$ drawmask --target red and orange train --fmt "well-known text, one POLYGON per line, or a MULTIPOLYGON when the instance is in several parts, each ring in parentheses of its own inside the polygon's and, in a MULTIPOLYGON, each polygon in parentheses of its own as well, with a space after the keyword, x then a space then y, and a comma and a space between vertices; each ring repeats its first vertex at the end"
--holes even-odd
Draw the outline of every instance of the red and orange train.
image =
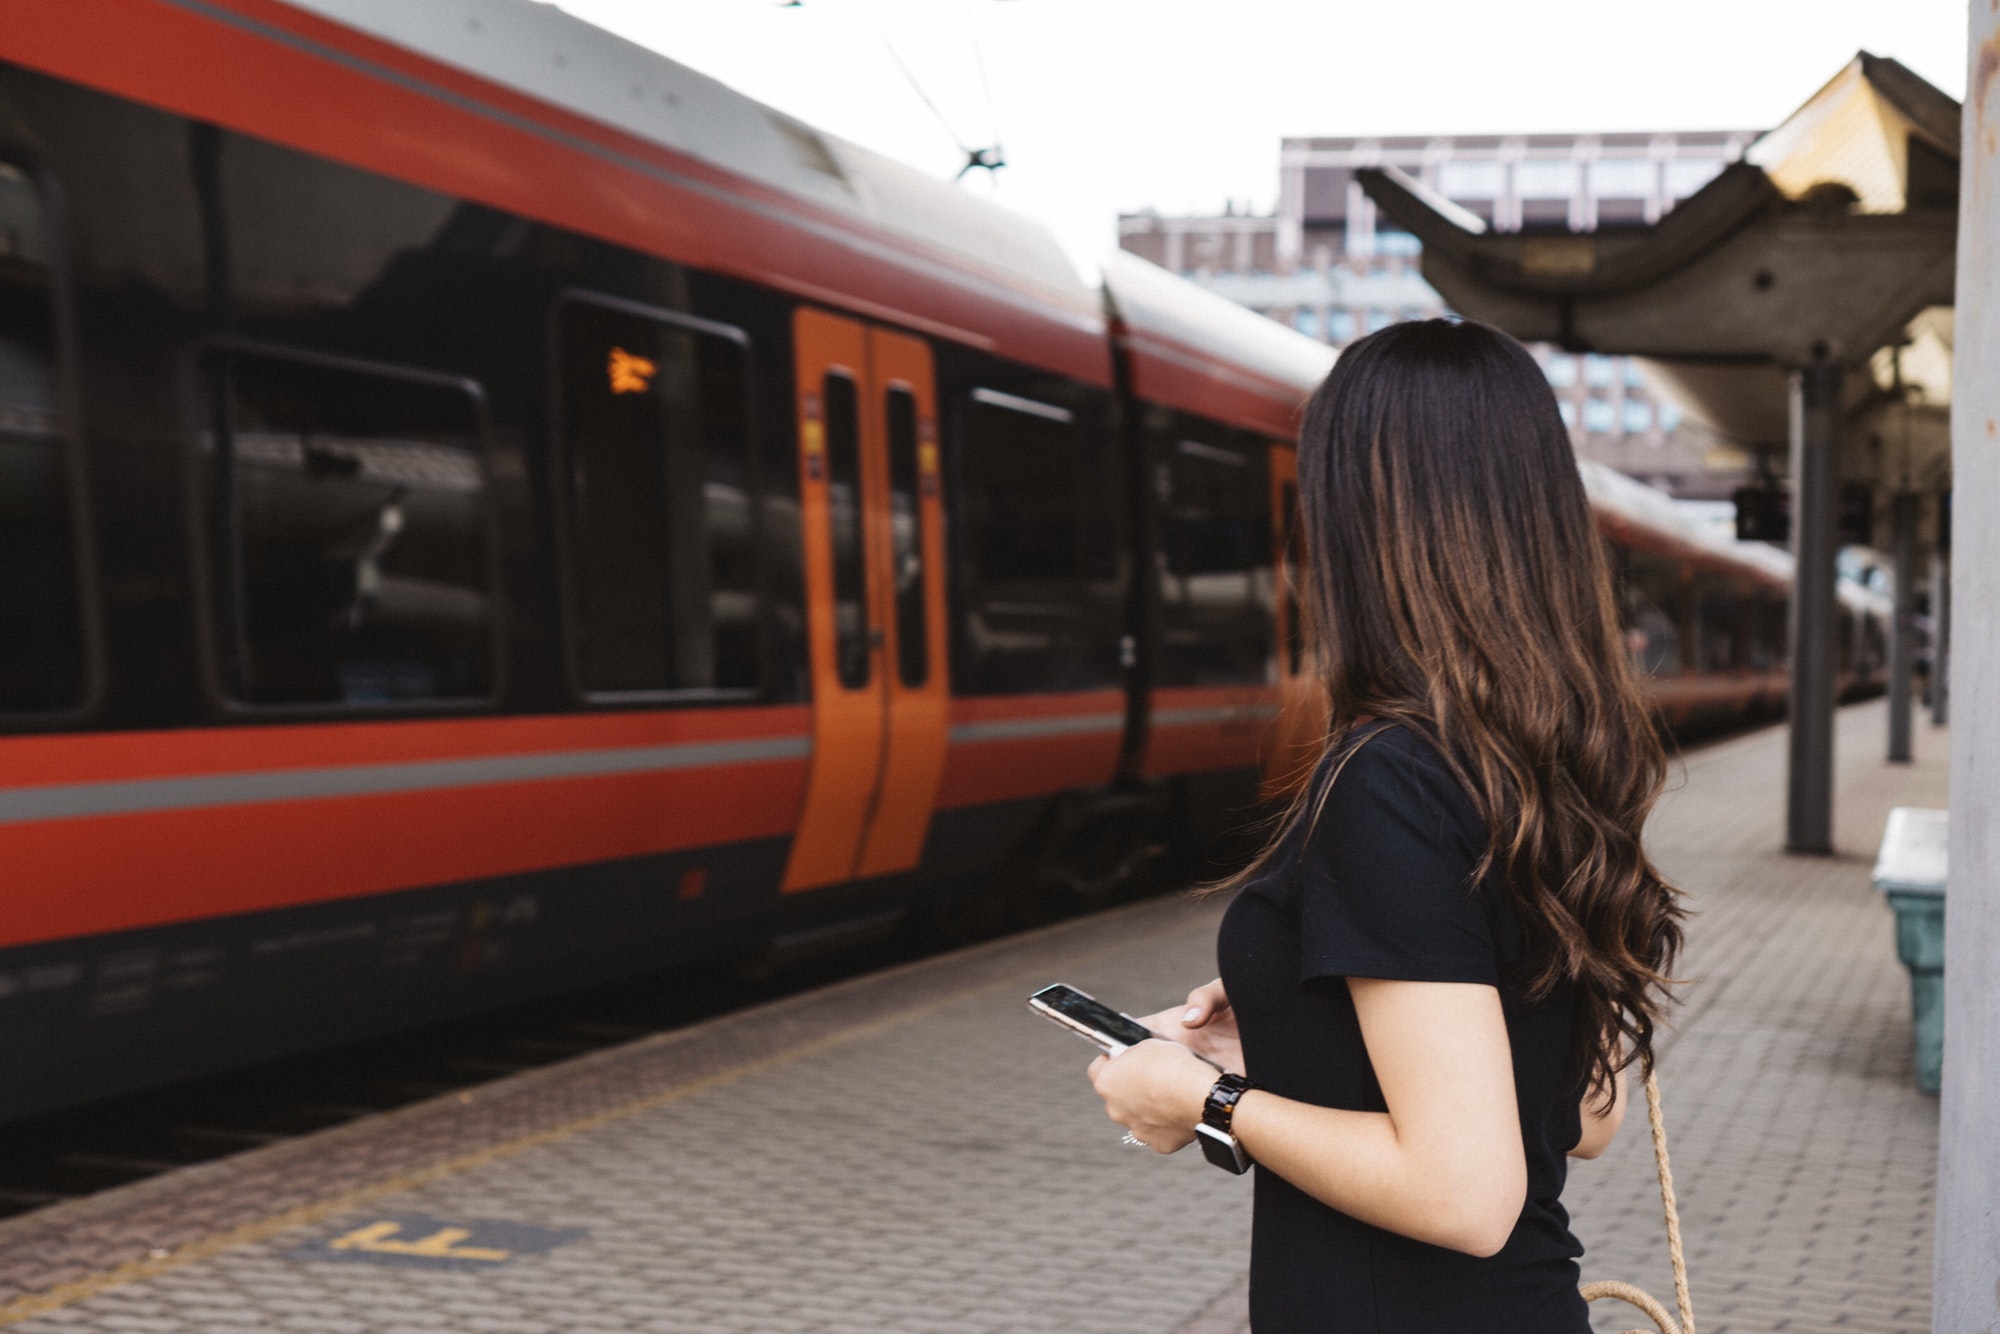
MULTIPOLYGON (((1088 891, 1168 832, 1193 840, 1240 822, 1284 763, 1285 701, 1308 698, 1282 569, 1295 412, 1332 353, 1130 258, 1086 286, 1041 230, 528 1, 15 0, 0 31, 0 876, 0 1117, 20 1116, 250 1059, 896 913, 957 893, 1009 858, 1088 891)), ((1784 567, 1699 539, 1602 476, 1592 484, 1626 574, 1634 647, 1679 722, 1778 706, 1784 567)))

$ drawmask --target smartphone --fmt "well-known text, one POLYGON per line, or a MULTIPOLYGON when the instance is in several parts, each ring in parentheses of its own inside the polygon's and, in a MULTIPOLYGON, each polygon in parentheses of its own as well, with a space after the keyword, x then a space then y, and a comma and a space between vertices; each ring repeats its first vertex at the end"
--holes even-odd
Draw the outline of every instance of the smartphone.
POLYGON ((1111 1009, 1083 991, 1066 985, 1058 984, 1041 989, 1028 998, 1029 1007, 1056 1023, 1083 1037, 1108 1055, 1115 1056, 1132 1046, 1158 1036, 1129 1016, 1111 1009))

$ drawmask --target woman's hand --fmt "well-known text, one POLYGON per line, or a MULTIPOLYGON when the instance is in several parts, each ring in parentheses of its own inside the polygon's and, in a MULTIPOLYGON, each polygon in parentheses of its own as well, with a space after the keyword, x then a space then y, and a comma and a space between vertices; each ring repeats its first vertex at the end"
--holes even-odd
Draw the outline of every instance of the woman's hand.
POLYGON ((1142 1043, 1113 1058, 1100 1056, 1089 1065, 1088 1074, 1094 1088, 1104 1101, 1108 1118, 1120 1124, 1157 1153, 1171 1154, 1193 1141, 1208 1093, 1215 1081, 1215 1070, 1178 1043, 1154 1039, 1142 1043))
POLYGON ((1241 1075, 1245 1072, 1237 1023, 1221 981, 1217 979, 1190 992, 1184 1008, 1165 1010, 1139 1019, 1140 1023, 1166 1039, 1183 1044, 1227 1071, 1241 1075))

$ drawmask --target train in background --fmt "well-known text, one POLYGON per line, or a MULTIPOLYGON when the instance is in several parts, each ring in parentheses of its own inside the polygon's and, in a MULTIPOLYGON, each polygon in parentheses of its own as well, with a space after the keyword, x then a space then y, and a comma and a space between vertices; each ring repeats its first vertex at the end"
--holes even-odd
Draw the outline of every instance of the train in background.
MULTIPOLYGON (((1297 406, 1330 365, 1330 350, 1127 256, 1086 285, 1042 230, 528 0, 376 5, 359 0, 16 0, 0 33, 0 1012, 0 1118, 20 1117, 224 1067, 705 957, 825 939, 1024 880, 1084 901, 1110 894, 1163 845, 1191 850, 1246 823, 1310 744, 1314 710, 1288 572, 1297 406)), ((1674 727, 1715 726, 1781 708, 1785 557, 1706 538, 1636 484, 1588 470, 1594 503, 1619 562, 1632 649, 1674 727)), ((1849 600, 1848 689, 1880 679, 1880 608, 1849 600)))

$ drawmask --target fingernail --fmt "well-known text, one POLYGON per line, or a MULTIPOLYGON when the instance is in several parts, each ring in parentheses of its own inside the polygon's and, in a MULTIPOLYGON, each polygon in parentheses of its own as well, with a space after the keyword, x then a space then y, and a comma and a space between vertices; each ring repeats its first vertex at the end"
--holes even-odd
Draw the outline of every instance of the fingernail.
POLYGON ((1183 1014, 1183 1022, 1189 1024, 1193 1023, 1200 1018, 1200 1010, 1195 1007, 1191 1007, 1183 1014))

